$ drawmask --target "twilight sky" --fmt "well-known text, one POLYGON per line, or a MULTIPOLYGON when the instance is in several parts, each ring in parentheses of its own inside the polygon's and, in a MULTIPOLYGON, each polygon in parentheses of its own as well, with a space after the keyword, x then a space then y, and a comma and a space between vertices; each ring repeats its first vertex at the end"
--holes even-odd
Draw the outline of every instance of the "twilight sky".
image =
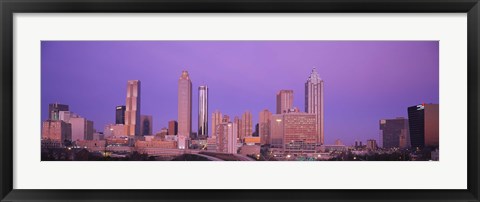
POLYGON ((326 144, 333 144, 336 139, 341 139, 345 144, 352 145, 356 139, 364 142, 368 139, 375 139, 379 142, 379 119, 401 117, 407 117, 407 107, 422 103, 439 103, 439 46, 437 41, 43 41, 41 45, 41 97, 42 121, 48 118, 48 104, 56 102, 69 105, 71 111, 93 121, 97 131, 103 131, 104 125, 115 122, 115 106, 125 105, 127 80, 140 80, 142 85, 141 94, 141 114, 153 115, 153 129, 154 133, 167 126, 169 120, 177 119, 177 85, 182 70, 187 70, 192 80, 193 95, 192 130, 196 132, 198 125, 198 86, 205 84, 209 86, 209 121, 211 121, 211 113, 217 109, 233 118, 248 110, 252 112, 254 124, 258 123, 258 113, 265 108, 275 113, 275 94, 282 89, 290 89, 294 91, 294 105, 304 110, 304 84, 314 66, 324 81, 325 133, 326 144))

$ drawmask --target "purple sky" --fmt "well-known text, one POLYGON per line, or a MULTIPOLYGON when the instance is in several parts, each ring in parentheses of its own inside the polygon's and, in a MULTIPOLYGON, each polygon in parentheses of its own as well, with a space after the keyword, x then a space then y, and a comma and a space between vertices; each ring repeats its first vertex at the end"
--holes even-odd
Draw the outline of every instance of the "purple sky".
POLYGON ((193 94, 192 130, 196 132, 198 111, 198 86, 204 84, 209 86, 209 122, 211 119, 211 113, 216 109, 233 117, 249 109, 253 115, 253 122, 257 124, 259 111, 266 109, 275 112, 275 93, 282 89, 294 89, 294 105, 304 111, 304 84, 314 66, 324 81, 325 95, 325 144, 332 144, 336 139, 340 139, 346 144, 353 144, 354 140, 379 139, 379 118, 407 117, 407 107, 421 103, 439 103, 439 46, 437 41, 43 41, 41 45, 41 81, 42 121, 48 118, 48 104, 56 102, 70 105, 70 110, 93 121, 97 131, 103 131, 104 126, 115 121, 115 105, 125 105, 127 80, 137 79, 142 81, 141 113, 153 116, 153 132, 167 126, 168 121, 177 118, 177 83, 182 70, 188 70, 192 80, 193 94))

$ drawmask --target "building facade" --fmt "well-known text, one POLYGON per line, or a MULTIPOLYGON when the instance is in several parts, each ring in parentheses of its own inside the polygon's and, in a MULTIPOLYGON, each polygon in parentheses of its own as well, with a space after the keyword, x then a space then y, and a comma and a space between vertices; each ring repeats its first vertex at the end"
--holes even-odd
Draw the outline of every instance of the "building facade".
POLYGON ((205 138, 208 137, 208 87, 205 85, 201 86, 199 86, 198 91, 199 100, 198 103, 198 129, 197 136, 201 138, 205 138))
POLYGON ((408 119, 401 117, 399 117, 395 119, 383 119, 379 121, 379 126, 382 143, 382 147, 385 148, 398 148, 402 146, 404 147, 408 147, 409 143, 407 143, 407 139, 401 139, 403 138, 407 136, 408 136, 408 119))
POLYGON ((48 120, 59 120, 59 112, 64 111, 69 111, 69 106, 64 104, 52 103, 54 104, 49 104, 49 115, 48 120))
POLYGON ((219 125, 222 121, 222 113, 220 111, 216 110, 212 113, 211 131, 211 135, 212 137, 216 135, 216 131, 217 125, 219 125))
POLYGON ((178 125, 177 121, 173 120, 170 120, 168 126, 169 124, 168 129, 168 135, 177 135, 178 129, 178 125))
POLYGON ((141 84, 139 80, 129 80, 127 83, 127 95, 126 99, 125 120, 125 128, 126 132, 124 133, 130 136, 140 136, 141 134, 140 116, 141 116, 140 112, 141 104, 141 84))
POLYGON ((421 104, 414 106, 408 107, 408 119, 410 136, 411 146, 414 147, 439 147, 439 104, 421 104))
POLYGON ((319 76, 315 68, 314 67, 311 73, 305 84, 305 113, 317 114, 317 127, 318 133, 317 144, 324 144, 324 82, 319 76))
POLYGON ((192 84, 191 80, 187 71, 182 71, 181 75, 178 82, 178 120, 177 118, 178 124, 178 149, 186 149, 188 145, 187 146, 187 141, 190 137, 192 130, 192 89, 192 84))
POLYGON ((141 135, 144 136, 149 135, 153 135, 153 119, 151 115, 141 115, 140 123, 140 127, 141 135))
POLYGON ((277 93, 276 98, 276 113, 279 114, 285 113, 289 111, 288 110, 293 108, 293 90, 281 90, 277 93))
POLYGON ((261 142, 262 145, 266 144, 270 144, 270 128, 272 116, 272 113, 267 109, 263 110, 259 113, 259 126, 258 131, 261 142))
POLYGON ((237 127, 235 123, 229 122, 225 122, 218 125, 216 131, 216 135, 215 139, 216 143, 216 151, 219 152, 225 153, 236 154, 237 152, 237 144, 236 146, 237 140, 236 142, 237 127))
POLYGON ((312 114, 297 112, 290 112, 292 113, 278 114, 272 115, 271 128, 271 136, 270 140, 272 148, 282 148, 284 152, 289 153, 310 153, 315 152, 317 147, 318 137, 317 122, 317 118, 316 114, 312 114))
POLYGON ((253 130, 252 120, 252 116, 251 112, 247 111, 242 115, 240 130, 239 135, 239 137, 242 141, 245 137, 252 136, 253 130))
POLYGON ((60 144, 58 145, 62 145, 65 141, 71 141, 72 139, 72 133, 71 124, 65 122, 61 120, 47 120, 42 123, 42 140, 46 140, 56 142, 60 144))
POLYGON ((124 105, 120 105, 122 106, 116 106, 115 117, 115 124, 125 124, 125 116, 126 106, 124 105))

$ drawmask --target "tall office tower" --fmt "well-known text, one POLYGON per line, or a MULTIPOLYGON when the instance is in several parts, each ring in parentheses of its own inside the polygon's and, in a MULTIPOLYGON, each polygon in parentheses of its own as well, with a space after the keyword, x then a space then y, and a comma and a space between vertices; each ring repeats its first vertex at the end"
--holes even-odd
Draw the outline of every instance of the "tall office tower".
POLYGON ((259 113, 259 134, 261 142, 262 145, 266 144, 270 144, 270 129, 272 114, 267 108, 259 113))
POLYGON ((126 130, 125 134, 128 136, 139 136, 141 135, 140 126, 140 121, 141 91, 141 84, 139 80, 129 80, 127 83, 127 95, 126 99, 125 120, 125 130, 126 130))
POLYGON ((318 134, 317 143, 324 145, 324 82, 319 76, 315 68, 314 67, 311 73, 305 84, 305 112, 312 113, 317 115, 317 124, 318 134))
POLYGON ((276 113, 279 114, 285 113, 289 110, 293 108, 293 90, 281 90, 277 93, 276 98, 276 113))
POLYGON ((60 144, 61 146, 66 141, 71 141, 72 139, 72 133, 71 124, 65 122, 61 120, 47 120, 42 123, 42 140, 49 140, 54 141, 60 144))
POLYGON ((187 149, 186 141, 190 137, 191 133, 192 113, 192 83, 190 79, 189 75, 187 71, 182 71, 181 75, 178 82, 178 140, 178 149, 187 149))
POLYGON ((49 104, 49 115, 48 119, 51 120, 59 120, 59 112, 62 111, 69 111, 69 106, 64 104, 61 104, 56 103, 52 104, 49 104))
POLYGON ((200 137, 204 138, 208 137, 208 87, 205 85, 201 85, 203 86, 199 86, 198 91, 199 100, 198 103, 198 129, 197 136, 200 137))
POLYGON ((376 140, 372 139, 368 139, 367 142, 367 146, 366 144, 367 149, 372 150, 377 150, 377 145, 376 140))
POLYGON ((222 122, 230 122, 230 116, 228 115, 223 115, 221 123, 222 122))
POLYGON ((439 104, 422 104, 419 105, 408 107, 408 117, 409 127, 411 146, 414 147, 439 147, 439 104))
POLYGON ((252 126, 252 114, 248 111, 247 111, 242 115, 241 124, 241 130, 240 128, 241 133, 239 133, 239 136, 240 140, 243 140, 245 137, 252 136, 252 131, 253 133, 252 126))
POLYGON ((229 122, 225 122, 218 125, 217 124, 216 135, 216 151, 219 152, 235 154, 237 153, 236 141, 237 127, 235 123, 229 122))
POLYGON ((168 135, 177 135, 178 128, 178 124, 177 121, 173 120, 171 120, 170 122, 169 120, 168 129, 168 135))
POLYGON ((236 138, 240 138, 240 135, 239 134, 243 133, 242 130, 243 129, 242 124, 243 124, 241 119, 237 116, 235 116, 234 119, 234 123, 236 124, 237 130, 237 134, 236 138))
POLYGON ((222 123, 222 113, 219 111, 217 110, 212 113, 212 120, 211 124, 212 124, 211 128, 212 132, 211 133, 211 137, 214 137, 216 135, 216 131, 217 125, 220 125, 218 124, 222 123))
POLYGON ((115 120, 115 124, 125 124, 125 116, 126 106, 122 105, 123 106, 118 106, 116 107, 115 120))
POLYGON ((317 124, 316 118, 317 118, 316 114, 312 114, 300 112, 292 112, 290 113, 278 114, 272 115, 271 128, 271 147, 276 148, 283 148, 284 152, 291 153, 312 153, 316 151, 316 147, 318 135, 317 124))
MULTIPOLYGON (((379 121, 379 126, 382 145, 383 148, 392 148, 396 147, 397 148, 401 146, 401 145, 402 137, 406 137, 408 134, 408 119, 401 117, 399 117, 395 119, 383 119, 379 121)), ((408 148, 407 143, 402 143, 406 145, 402 145, 403 146, 408 148)))
POLYGON ((257 137, 259 137, 259 124, 257 124, 259 123, 255 124, 255 129, 252 136, 257 137))
POLYGON ((142 136, 151 135, 153 134, 152 130, 153 126, 153 122, 152 117, 151 115, 141 115, 140 124, 141 125, 140 128, 141 134, 142 136))

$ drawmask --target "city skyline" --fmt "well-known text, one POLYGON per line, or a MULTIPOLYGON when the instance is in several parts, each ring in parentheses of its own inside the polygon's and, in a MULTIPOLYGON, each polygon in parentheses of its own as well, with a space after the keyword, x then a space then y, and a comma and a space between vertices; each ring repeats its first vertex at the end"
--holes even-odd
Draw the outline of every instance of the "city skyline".
MULTIPOLYGON (((253 128, 258 121, 258 114, 263 110, 276 111, 275 93, 283 89, 293 89, 293 107, 304 108, 304 85, 312 68, 316 67, 321 78, 325 80, 325 138, 328 145, 339 139, 348 144, 352 144, 354 140, 378 139, 378 120, 386 118, 407 117, 406 107, 424 102, 438 103, 438 42, 277 42, 193 42, 42 42, 42 119, 46 118, 44 104, 56 102, 69 105, 71 111, 82 115, 95 122, 96 129, 102 132, 104 124, 115 123, 115 106, 124 105, 117 97, 125 97, 124 84, 105 91, 100 81, 109 81, 106 85, 117 84, 117 77, 142 81, 142 114, 148 114, 153 116, 154 133, 167 126, 169 120, 177 120, 177 113, 173 113, 166 108, 176 109, 176 99, 167 99, 177 97, 175 93, 167 93, 177 91, 175 83, 171 83, 170 72, 177 79, 182 70, 187 70, 193 83, 191 88, 196 89, 201 83, 209 86, 209 108, 207 121, 211 120, 211 114, 217 109, 224 115, 241 117, 244 112, 251 111, 253 128), (86 63, 93 60, 95 64, 83 66, 87 73, 98 72, 91 75, 100 92, 91 91, 92 97, 83 99, 89 107, 83 107, 77 100, 80 96, 67 91, 65 96, 57 97, 51 91, 62 87, 53 85, 63 79, 49 79, 57 73, 65 72, 61 67, 78 65, 74 62, 86 63), (134 66, 141 71, 143 64, 152 68, 143 75, 134 71, 129 75, 116 74, 114 63, 129 61, 123 58, 100 57, 91 52, 94 46, 104 51, 104 55, 119 53, 124 54, 129 53, 140 57, 132 60, 137 62, 122 67, 128 69, 134 66), (175 53, 195 52, 187 55, 196 59, 188 62, 172 61, 160 54, 159 57, 166 61, 157 63, 140 61, 141 56, 133 51, 146 46, 145 54, 152 54, 150 60, 154 60, 152 51, 156 48, 160 51, 168 48, 175 53), (328 66, 320 60, 316 62, 310 61, 317 59, 328 60, 332 58, 305 54, 305 49, 330 51, 335 52, 361 50, 350 65, 356 64, 358 69, 345 64, 346 60, 338 60, 335 65, 328 66), (209 69, 206 61, 215 60, 225 61, 224 57, 238 62, 234 55, 248 58, 243 75, 237 63, 224 66, 216 63, 209 69), (100 110, 89 101, 103 93, 107 103, 99 101, 103 107, 110 103, 109 107, 100 110), (290 64, 277 66, 282 68, 269 72, 278 61, 285 62, 284 52, 292 53, 295 57, 286 57, 290 64), (260 55, 248 54, 240 55, 234 48, 256 52, 258 48, 264 51, 260 55), (50 60, 51 54, 68 55, 68 61, 57 58, 50 60), (163 72, 167 75, 158 74, 159 80, 149 78, 155 72, 163 72), (336 80, 347 80, 355 85, 348 86, 336 80), (215 50, 227 50, 218 55, 209 55, 215 50), (154 68, 162 64, 171 62, 170 66, 154 68), (269 66, 262 67, 266 60, 272 61, 269 66), (365 69, 365 65, 370 67, 366 73, 358 70, 365 69), (245 81, 245 77, 252 81, 264 81, 260 83, 245 81), (277 51, 278 46, 290 50, 277 51), (369 56, 370 62, 359 56, 369 56), (228 93, 228 89, 243 96, 228 93), (385 95, 380 105, 377 99, 385 95), (350 110, 348 105, 356 106, 355 110, 350 110), (198 50, 204 50, 206 45, 211 48, 204 52, 198 50), (310 65, 300 64, 306 59, 310 65), (397 63, 401 63, 403 67, 399 70, 397 63), (104 71, 100 64, 107 64, 104 71), (348 127, 341 127, 344 123, 349 123, 348 127), (382 57, 371 58, 382 53, 382 57), (229 74, 224 69, 234 71, 229 74), (243 76, 235 81, 239 74, 243 76), (265 59, 260 56, 270 55, 265 59), (232 52, 228 56, 224 52, 232 52), (200 74, 203 70, 208 74, 200 74), (365 79, 359 81, 357 77, 365 79), (271 56, 274 51, 277 55, 271 56), (114 74, 108 78, 109 73, 114 74)), ((73 82, 65 82, 65 88, 79 89, 73 81, 81 81, 82 76, 65 75, 73 82)), ((193 96, 193 114, 198 111, 196 100, 198 94, 194 91, 193 96)), ((199 127, 195 124, 190 126, 192 133, 199 127)), ((193 123, 198 123, 195 117, 190 115, 193 123)), ((170 52, 172 58, 178 56, 170 52)))

